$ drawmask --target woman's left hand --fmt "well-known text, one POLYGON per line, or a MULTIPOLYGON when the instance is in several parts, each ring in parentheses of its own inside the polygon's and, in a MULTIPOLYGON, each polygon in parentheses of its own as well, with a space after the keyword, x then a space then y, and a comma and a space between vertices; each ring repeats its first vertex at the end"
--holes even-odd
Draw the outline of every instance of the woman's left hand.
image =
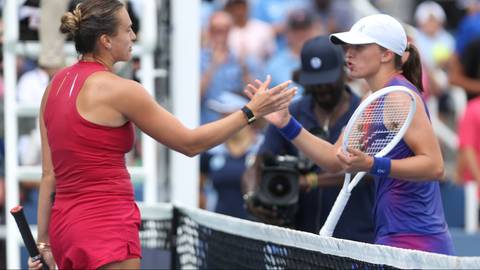
POLYGON ((282 101, 282 104, 276 108, 260 115, 264 117, 267 121, 279 128, 285 126, 288 122, 291 116, 288 110, 288 106, 291 100, 296 93, 296 87, 287 89, 287 88, 291 81, 287 81, 276 86, 268 90, 268 86, 271 80, 270 75, 265 82, 261 82, 260 80, 256 80, 248 85, 244 91, 247 96, 253 101, 257 93, 264 95, 269 93, 279 97, 277 100, 282 101), (282 95, 288 99, 284 98, 280 99, 282 95))
POLYGON ((373 157, 370 156, 356 149, 348 148, 346 153, 343 152, 342 148, 339 148, 336 155, 340 162, 343 168, 346 172, 353 173, 361 171, 368 172, 373 165, 373 157))

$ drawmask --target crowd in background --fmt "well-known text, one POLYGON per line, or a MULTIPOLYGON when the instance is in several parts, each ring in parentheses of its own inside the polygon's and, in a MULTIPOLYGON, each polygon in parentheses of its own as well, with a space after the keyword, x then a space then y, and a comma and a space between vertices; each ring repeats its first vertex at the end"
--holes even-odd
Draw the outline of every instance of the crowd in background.
MULTIPOLYGON (((202 122, 208 122, 219 117, 218 113, 208 107, 207 103, 221 96, 220 93, 229 92, 242 95, 243 85, 255 78, 261 78, 268 74, 272 75, 273 84, 292 78, 292 73, 300 67, 300 53, 304 42, 316 36, 349 30, 358 13, 353 1, 331 1, 313 0, 283 1, 279 0, 263 1, 228 0, 224 1, 202 1, 202 45, 201 72, 202 76, 201 93, 202 122)), ((451 138, 443 137, 442 128, 437 130, 440 141, 444 143, 444 159, 448 163, 446 177, 447 181, 459 183, 480 179, 479 162, 477 158, 480 148, 478 132, 479 119, 475 98, 480 92, 480 59, 478 54, 480 41, 480 1, 414 1, 411 18, 405 19, 404 24, 410 42, 418 48, 422 59, 423 81, 425 92, 432 116, 444 128, 450 129, 457 133, 459 141, 453 142, 459 148, 452 150, 445 146, 451 138), (449 18, 456 19, 449 22, 449 18)), ((202 201, 206 208, 234 216, 245 217, 245 212, 232 209, 225 211, 222 193, 230 194, 231 190, 237 190, 237 201, 242 202, 241 179, 232 184, 232 178, 225 174, 222 182, 218 178, 218 172, 228 165, 228 158, 233 154, 213 150, 205 154, 207 162, 202 163, 204 191, 213 203, 202 201), (207 182, 210 174, 213 181, 207 182)), ((347 83, 357 95, 363 96, 369 91, 363 81, 353 80, 347 77, 347 83)), ((256 129, 260 135, 264 135, 265 128, 260 123, 256 129)), ((243 168, 247 169, 251 164, 251 160, 247 158, 243 168)), ((298 98, 305 94, 301 85, 296 85, 300 88, 298 98)), ((380 7, 383 1, 370 1, 380 7)))
MULTIPOLYGON (((246 84, 257 78, 264 79, 267 74, 272 75, 272 85, 294 78, 293 73, 301 67, 300 53, 305 42, 317 36, 348 30, 360 15, 354 0, 212 0, 201 2, 201 50, 199 71, 201 75, 200 89, 201 105, 200 118, 202 123, 210 122, 239 109, 246 102, 242 93, 246 84)), ((458 183, 474 180, 480 182, 480 86, 480 0, 458 0, 454 1, 411 1, 413 10, 411 18, 403 18, 409 39, 419 50, 423 65, 423 81, 432 116, 458 134, 458 151, 444 158, 453 165, 447 173, 447 179, 458 183)), ((243 174, 253 163, 259 147, 263 141, 267 124, 261 120, 243 130, 224 144, 201 155, 201 207, 241 218, 253 218, 244 205, 243 174)), ((43 92, 52 76, 62 65, 49 65, 46 60, 18 56, 17 61, 18 80, 16 93, 19 104, 39 105, 43 92)), ((40 141, 35 119, 24 119, 19 125, 19 165, 40 165, 40 141)), ((25 0, 20 10, 20 40, 38 40, 42 12, 40 0, 25 0)), ((347 83, 354 93, 362 97, 369 91, 364 82, 350 79, 347 73, 347 83)), ((3 56, 2 49, 4 24, 0 18, 0 98, 3 104, 3 56)), ((22 200, 36 204, 36 197, 29 193, 37 188, 35 183, 23 182, 22 200)), ((141 1, 128 1, 130 14, 137 29, 141 1)), ((387 12, 388 1, 369 1, 382 12, 387 12)), ((0 143, 0 174, 4 175, 4 150, 3 139, 0 143)), ((0 206, 4 205, 4 181, 0 179, 0 206)), ((299 88, 297 100, 307 94, 301 84, 296 84, 299 88)), ((320 187, 310 184, 304 189, 315 190, 320 187)), ((68 5, 70 9, 75 5, 75 1, 63 1, 68 5)), ((128 162, 135 163, 135 153, 128 162)), ((0 130, 3 138, 3 115, 0 130)), ((0 223, 5 223, 2 210, 0 223)), ((2 259, 0 253, 0 268, 2 259)))

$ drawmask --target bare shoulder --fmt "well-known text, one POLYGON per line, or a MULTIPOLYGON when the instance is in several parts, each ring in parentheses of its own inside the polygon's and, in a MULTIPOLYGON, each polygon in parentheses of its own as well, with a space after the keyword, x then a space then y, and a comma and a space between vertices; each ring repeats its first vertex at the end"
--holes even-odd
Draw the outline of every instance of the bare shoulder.
POLYGON ((89 89, 94 91, 87 91, 91 93, 90 100, 95 100, 96 107, 103 106, 120 114, 125 118, 130 120, 135 119, 135 113, 146 111, 150 108, 154 108, 158 105, 152 97, 144 88, 141 84, 133 80, 123 78, 115 74, 108 72, 97 72, 88 79, 89 89))
POLYGON ((129 98, 136 95, 140 92, 145 92, 143 86, 139 83, 133 80, 127 79, 119 76, 110 72, 105 72, 97 72, 93 74, 89 77, 85 83, 85 87, 90 88, 90 87, 95 89, 95 93, 98 95, 111 100, 116 100, 124 98, 129 98))
POLYGON ((127 79, 110 72, 99 71, 93 74, 88 78, 87 82, 92 83, 99 87, 104 88, 112 89, 113 91, 117 90, 122 91, 122 90, 134 87, 139 88, 144 88, 139 83, 133 80, 127 79))
POLYGON ((411 91, 415 98, 416 108, 416 110, 424 113, 424 114, 426 113, 426 109, 425 106, 426 106, 424 98, 421 94, 416 91, 412 90, 411 91))

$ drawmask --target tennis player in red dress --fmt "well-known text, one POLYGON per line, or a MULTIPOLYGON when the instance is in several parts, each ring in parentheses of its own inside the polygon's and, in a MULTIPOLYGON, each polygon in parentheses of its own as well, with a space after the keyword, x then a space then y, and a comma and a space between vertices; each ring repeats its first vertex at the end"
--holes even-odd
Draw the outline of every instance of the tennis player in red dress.
MULTIPOLYGON (((125 163, 125 155, 132 147, 134 140, 133 124, 161 143, 188 156, 192 156, 222 142, 254 120, 274 111, 286 108, 295 94, 295 89, 287 89, 288 81, 268 90, 269 77, 252 100, 242 109, 221 120, 193 129, 186 128, 176 118, 163 108, 136 82, 119 77, 111 72, 114 62, 130 60, 132 44, 136 37, 131 28, 131 21, 123 4, 117 0, 84 0, 74 11, 63 16, 60 30, 73 38, 80 59, 77 63, 58 72, 54 77, 46 91, 42 101, 40 116, 40 125, 42 140, 42 163, 43 171, 40 189, 38 216, 38 245, 42 255, 52 270, 56 263, 60 269, 113 269, 140 268, 141 248, 139 238, 140 213, 135 203, 131 181, 125 163)), ((29 269, 40 269, 41 263, 29 259, 29 269)))

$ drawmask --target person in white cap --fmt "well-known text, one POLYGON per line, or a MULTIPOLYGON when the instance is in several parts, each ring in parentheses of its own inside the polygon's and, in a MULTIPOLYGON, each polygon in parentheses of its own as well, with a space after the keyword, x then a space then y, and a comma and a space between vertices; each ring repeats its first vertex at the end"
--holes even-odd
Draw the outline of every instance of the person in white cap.
MULTIPOLYGON (((341 150, 342 135, 334 145, 315 136, 301 126, 290 114, 287 109, 265 116, 271 123, 300 150, 323 168, 331 172, 336 172, 344 170, 352 173, 362 171, 369 172, 375 178, 376 194, 373 211, 375 226, 375 243, 385 245, 451 255, 454 254, 453 244, 444 216, 440 193, 439 180, 444 174, 443 160, 439 145, 432 128, 426 107, 421 96, 423 90, 421 76, 421 64, 417 50, 413 45, 407 44, 406 32, 399 21, 389 15, 377 14, 362 18, 347 32, 332 34, 329 39, 335 44, 342 44, 346 52, 346 62, 352 77, 365 79, 373 92, 387 86, 403 85, 415 92, 417 108, 410 127, 401 141, 384 158, 373 158, 357 150, 348 150, 349 154, 344 154, 341 150), (382 170, 376 170, 381 164, 382 170)), ((254 92, 258 87, 249 84, 245 92, 251 97, 250 91, 254 92)))
POLYGON ((415 45, 416 44, 422 56, 422 61, 430 69, 445 67, 449 59, 455 48, 455 41, 453 37, 444 27, 446 23, 446 15, 442 7, 437 3, 433 1, 425 1, 418 5, 415 12, 415 20, 418 27, 418 31, 414 32, 415 45))

